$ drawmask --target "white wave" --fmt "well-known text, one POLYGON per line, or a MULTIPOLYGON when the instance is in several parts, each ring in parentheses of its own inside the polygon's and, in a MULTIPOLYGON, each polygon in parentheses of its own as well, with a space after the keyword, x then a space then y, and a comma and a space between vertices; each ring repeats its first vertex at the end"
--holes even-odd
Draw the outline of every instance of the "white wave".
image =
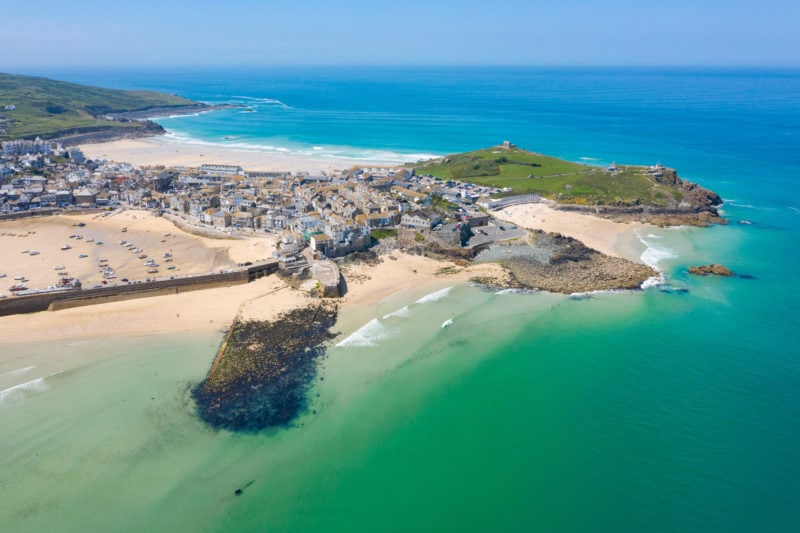
POLYGON ((408 317, 412 314, 408 306, 405 306, 395 311, 387 314, 381 318, 386 319, 392 317, 408 317))
POLYGON ((11 376, 24 373, 37 367, 33 366, 29 366, 23 368, 12 370, 2 374, 0 374, 0 376, 11 376))
POLYGON ((524 289, 510 288, 506 289, 504 289, 499 291, 495 293, 496 295, 517 294, 528 292, 532 292, 524 289))
POLYGON ((661 239, 664 237, 657 235, 653 234, 649 234, 648 233, 647 238, 654 239, 661 239))
POLYGON ((45 378, 40 378, 20 384, 14 386, 0 391, 0 404, 11 398, 14 396, 22 394, 26 392, 40 392, 46 390, 48 388, 44 381, 45 378))
POLYGON ((216 110, 205 110, 207 111, 202 111, 194 113, 184 114, 172 114, 152 117, 148 117, 148 120, 156 121, 160 120, 169 119, 176 119, 190 117, 195 117, 215 111, 216 110))
POLYGON ((794 206, 789 206, 789 209, 794 211, 798 213, 800 213, 800 209, 794 206))
POLYGON ((657 269, 660 262, 664 260, 676 257, 675 253, 671 250, 667 248, 662 248, 653 246, 643 241, 648 246, 647 248, 640 257, 643 262, 655 269, 657 269))
POLYGON ((599 161, 599 159, 598 158, 590 157, 579 157, 579 160, 586 161, 599 161))
POLYGON ((366 324, 336 345, 338 347, 344 347, 355 346, 366 347, 375 346, 378 341, 385 339, 391 336, 390 330, 384 326, 376 319, 372 319, 366 324))
POLYGON ((333 147, 329 148, 314 146, 310 149, 306 146, 278 146, 264 143, 230 142, 234 139, 227 139, 220 141, 207 141, 193 137, 181 132, 170 131, 161 138, 169 142, 190 145, 201 146, 253 153, 276 153, 337 160, 342 162, 385 164, 390 165, 440 157, 432 154, 412 154, 346 147, 333 147))
POLYGON ((666 278, 662 272, 657 276, 653 276, 644 281, 641 285, 641 289, 645 289, 665 284, 666 282, 666 278))
POLYGON ((234 96, 234 98, 245 100, 249 102, 253 102, 262 104, 275 106, 280 107, 286 109, 294 109, 292 107, 277 99, 267 98, 263 98, 243 96, 234 96))
POLYGON ((447 319, 441 326, 442 330, 443 329, 453 324, 453 319, 447 319))
POLYGON ((447 294, 451 291, 452 287, 448 287, 435 292, 422 297, 415 302, 416 304, 420 304, 438 301, 447 296, 447 294))
POLYGON ((663 246, 656 246, 644 238, 637 231, 636 234, 641 243, 645 245, 646 247, 645 251, 641 254, 640 258, 642 262, 655 269, 658 270, 659 263, 664 260, 676 257, 675 251, 663 246))

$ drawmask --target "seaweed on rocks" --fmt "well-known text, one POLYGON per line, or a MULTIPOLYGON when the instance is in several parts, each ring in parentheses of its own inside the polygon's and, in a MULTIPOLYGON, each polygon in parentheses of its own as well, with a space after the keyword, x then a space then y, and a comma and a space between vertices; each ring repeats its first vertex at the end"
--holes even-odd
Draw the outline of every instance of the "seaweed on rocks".
POLYGON ((330 330, 336 322, 338 308, 332 304, 325 302, 288 311, 271 321, 237 320, 233 325, 221 349, 205 380, 197 385, 192 392, 201 418, 213 428, 244 432, 255 432, 266 429, 287 426, 306 408, 308 392, 316 375, 318 361, 325 354, 325 344, 335 336, 330 330))

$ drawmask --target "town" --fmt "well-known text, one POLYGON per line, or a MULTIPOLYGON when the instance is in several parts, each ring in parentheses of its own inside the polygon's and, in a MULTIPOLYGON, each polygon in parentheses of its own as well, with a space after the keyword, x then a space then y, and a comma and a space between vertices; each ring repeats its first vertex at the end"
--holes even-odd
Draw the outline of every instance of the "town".
POLYGON ((300 258, 298 253, 307 247, 315 257, 334 258, 366 250, 383 236, 396 236, 399 245, 416 246, 425 243, 440 249, 480 249, 497 240, 512 238, 521 232, 513 227, 505 227, 487 214, 487 210, 508 205, 541 201, 535 194, 497 200, 489 198, 503 190, 457 181, 445 181, 429 175, 418 175, 409 167, 354 167, 347 170, 318 173, 249 171, 234 165, 204 164, 198 168, 176 167, 139 167, 124 163, 87 159, 79 148, 64 148, 60 143, 37 140, 3 141, 0 159, 0 218, 6 219, 39 214, 124 207, 142 208, 189 226, 232 235, 255 235, 261 232, 277 234, 282 238, 274 257, 288 263, 300 258))

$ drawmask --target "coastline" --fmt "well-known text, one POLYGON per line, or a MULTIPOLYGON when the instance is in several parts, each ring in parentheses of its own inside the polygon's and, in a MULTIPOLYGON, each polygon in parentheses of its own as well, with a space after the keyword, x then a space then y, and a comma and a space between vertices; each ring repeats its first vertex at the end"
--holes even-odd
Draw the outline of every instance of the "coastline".
MULTIPOLYGON (((15 275, 24 273, 33 288, 43 288, 59 277, 52 264, 62 265, 74 276, 80 277, 87 284, 99 280, 97 261, 105 258, 117 271, 117 277, 141 278, 146 267, 127 249, 116 241, 121 238, 142 247, 151 257, 160 258, 162 249, 172 250, 176 275, 197 275, 232 267, 241 262, 264 260, 274 247, 276 237, 272 235, 234 239, 212 239, 185 232, 163 217, 156 217, 145 211, 129 209, 107 217, 92 214, 70 215, 0 222, 0 244, 11 253, 22 248, 39 251, 39 255, 8 253, 3 263, 4 283, 13 284, 15 275), (67 234, 83 233, 87 238, 79 241, 67 238, 67 234), (73 249, 63 251, 59 247, 67 242, 73 249), (80 251, 87 252, 88 257, 79 258, 80 251), (90 236, 97 241, 88 242, 90 236)), ((0 317, 0 342, 16 343, 22 338, 32 342, 81 337, 94 337, 110 335, 134 335, 197 331, 220 331, 228 327, 239 311, 243 318, 267 320, 282 312, 309 303, 309 298, 302 292, 287 288, 284 281, 273 275, 248 284, 199 291, 98 304, 76 308, 0 317)), ((347 294, 339 301, 346 306, 375 306, 386 296, 409 289, 440 285, 445 277, 449 283, 467 282, 471 277, 501 275, 498 265, 479 265, 443 275, 438 273, 450 263, 394 251, 375 266, 363 263, 349 264, 343 268, 348 285, 347 294)))
POLYGON ((286 153, 279 153, 240 149, 212 144, 197 144, 175 141, 163 136, 135 138, 88 144, 82 144, 78 147, 85 153, 88 159, 106 159, 110 161, 126 162, 137 166, 173 166, 196 167, 210 163, 242 166, 245 170, 262 171, 281 171, 286 172, 300 170, 314 172, 345 170, 358 165, 396 165, 390 161, 372 161, 360 163, 353 159, 342 159, 286 153))

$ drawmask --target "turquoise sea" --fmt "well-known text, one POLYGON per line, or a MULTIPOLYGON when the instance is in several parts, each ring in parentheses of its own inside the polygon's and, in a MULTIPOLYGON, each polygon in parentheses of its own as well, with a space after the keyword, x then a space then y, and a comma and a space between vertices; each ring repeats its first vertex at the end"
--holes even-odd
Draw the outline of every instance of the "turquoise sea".
POLYGON ((177 142, 223 143, 252 150, 306 152, 317 157, 397 159, 469 150, 509 140, 529 149, 586 162, 662 163, 722 195, 729 226, 657 229, 639 232, 642 256, 665 272, 666 283, 637 292, 604 293, 578 298, 534 292, 491 291, 470 284, 388 297, 367 317, 346 316, 313 389, 311 409, 292 428, 255 435, 213 432, 196 418, 188 389, 206 373, 221 335, 163 336, 0 346, 0 530, 7 531, 374 531, 490 531, 795 531, 800 523, 800 283, 795 273, 800 261, 800 71, 608 69, 383 69, 304 69, 257 70, 64 71, 35 74, 112 87, 163 90, 206 101, 248 103, 254 112, 235 110, 160 120, 177 142), (744 278, 689 278, 687 265, 720 261, 744 278))

